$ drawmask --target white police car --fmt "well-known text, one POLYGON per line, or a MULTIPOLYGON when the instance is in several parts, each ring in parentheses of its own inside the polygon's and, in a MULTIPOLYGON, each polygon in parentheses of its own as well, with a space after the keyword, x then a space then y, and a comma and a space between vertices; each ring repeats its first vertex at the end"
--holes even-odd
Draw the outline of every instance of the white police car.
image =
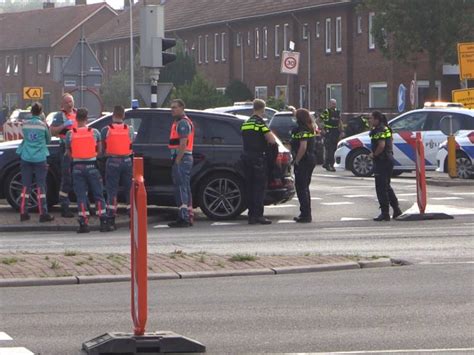
MULTIPOLYGON (((394 147, 394 175, 398 175, 404 172, 415 170, 415 140, 417 132, 421 132, 425 148, 425 162, 426 170, 434 170, 438 167, 436 156, 442 142, 446 140, 446 136, 440 131, 440 120, 447 115, 455 117, 461 124, 461 130, 474 130, 474 110, 463 108, 461 104, 436 102, 434 103, 425 103, 424 108, 407 112, 391 120, 389 124, 393 131, 394 147)), ((340 170, 351 170, 355 176, 371 176, 373 172, 373 164, 369 156, 371 149, 371 143, 368 131, 344 139, 339 142, 335 155, 335 169, 340 170)))
MULTIPOLYGON (((458 177, 465 179, 474 178, 474 130, 462 130, 457 132, 455 136, 456 146, 456 165, 458 177)), ((444 141, 440 146, 440 148, 437 154, 437 167, 436 171, 441 172, 448 172, 448 168, 447 157, 448 159, 447 141, 444 141)))

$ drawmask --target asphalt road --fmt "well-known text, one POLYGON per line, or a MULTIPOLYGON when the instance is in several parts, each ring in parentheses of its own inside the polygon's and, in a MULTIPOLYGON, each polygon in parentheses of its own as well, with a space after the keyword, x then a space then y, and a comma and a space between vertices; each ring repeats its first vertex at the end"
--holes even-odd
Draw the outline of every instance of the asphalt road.
MULTIPOLYGON (((473 264, 422 265, 307 274, 179 280, 152 282, 149 286, 149 313, 147 331, 170 330, 205 343, 209 354, 276 353, 294 353, 412 349, 443 349, 462 348, 474 353, 474 339, 473 264)), ((14 338, 10 345, 21 346, 41 355, 60 355, 79 354, 81 343, 109 331, 131 331, 130 306, 130 285, 125 283, 91 285, 1 289, 0 322, 2 330, 14 338)))

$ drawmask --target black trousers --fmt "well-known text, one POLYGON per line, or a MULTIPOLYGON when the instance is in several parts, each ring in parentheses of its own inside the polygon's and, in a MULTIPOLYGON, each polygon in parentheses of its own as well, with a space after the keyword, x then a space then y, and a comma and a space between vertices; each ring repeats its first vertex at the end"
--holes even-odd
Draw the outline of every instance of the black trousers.
POLYGON ((399 205, 398 200, 390 184, 393 170, 393 161, 390 159, 374 159, 374 172, 376 193, 382 214, 389 214, 389 206, 392 206, 392 208, 397 208, 399 205))
POLYGON ((264 154, 243 153, 242 158, 246 183, 246 196, 248 208, 248 219, 255 219, 263 217, 264 207, 264 198, 267 181, 267 172, 268 164, 264 154))
POLYGON ((337 148, 338 141, 339 139, 339 130, 337 129, 327 129, 326 133, 324 137, 324 165, 328 166, 329 167, 333 167, 333 166, 335 162, 334 155, 337 148))
POLYGON ((300 205, 300 216, 304 218, 312 218, 311 209, 311 200, 310 191, 309 187, 311 182, 312 174, 316 164, 316 159, 304 158, 295 168, 295 186, 297 195, 300 205))

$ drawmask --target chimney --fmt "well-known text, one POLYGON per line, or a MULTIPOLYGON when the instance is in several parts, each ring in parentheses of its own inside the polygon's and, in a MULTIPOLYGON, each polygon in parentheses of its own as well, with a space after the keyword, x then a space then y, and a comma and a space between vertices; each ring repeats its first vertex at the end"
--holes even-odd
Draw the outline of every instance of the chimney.
POLYGON ((81 5, 87 5, 87 0, 75 0, 75 4, 76 6, 81 5))
POLYGON ((51 1, 47 0, 49 1, 43 2, 43 9, 53 8, 55 7, 55 3, 51 1))

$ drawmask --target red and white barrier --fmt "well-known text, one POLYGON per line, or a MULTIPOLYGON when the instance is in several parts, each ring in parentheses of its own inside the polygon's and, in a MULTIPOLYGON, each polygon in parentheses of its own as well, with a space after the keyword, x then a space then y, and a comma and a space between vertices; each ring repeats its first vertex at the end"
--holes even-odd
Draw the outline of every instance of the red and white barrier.
POLYGON ((23 139, 22 124, 23 123, 17 122, 5 122, 3 126, 3 131, 4 141, 9 141, 23 139))
POLYGON ((425 212, 427 201, 426 176, 425 175, 425 160, 424 147, 420 132, 416 132, 416 171, 417 193, 417 203, 419 208, 420 214, 424 214, 425 212))

